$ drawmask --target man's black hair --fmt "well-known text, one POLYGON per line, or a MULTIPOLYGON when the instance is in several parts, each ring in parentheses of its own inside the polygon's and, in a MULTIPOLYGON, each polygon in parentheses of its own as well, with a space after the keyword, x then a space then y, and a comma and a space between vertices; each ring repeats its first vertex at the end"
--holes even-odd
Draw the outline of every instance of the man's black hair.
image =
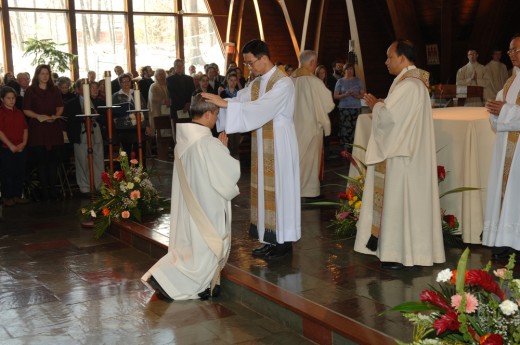
POLYGON ((249 41, 242 49, 242 54, 252 53, 255 57, 260 58, 265 55, 266 56, 270 59, 270 54, 269 49, 267 45, 264 41, 257 39, 256 39, 249 41))

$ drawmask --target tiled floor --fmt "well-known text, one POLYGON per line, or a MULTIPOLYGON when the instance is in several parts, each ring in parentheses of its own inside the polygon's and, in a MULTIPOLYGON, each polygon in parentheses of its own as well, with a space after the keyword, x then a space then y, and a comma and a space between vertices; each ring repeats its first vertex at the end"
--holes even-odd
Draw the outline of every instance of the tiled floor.
POLYGON ((140 283, 139 278, 155 262, 152 258, 108 236, 96 241, 91 232, 80 227, 76 213, 84 199, 74 199, 61 202, 31 204, 3 210, 3 218, 0 222, 0 345, 25 344, 202 344, 306 344, 312 343, 285 327, 246 308, 225 296, 213 301, 192 301, 168 303, 159 300, 140 283))
MULTIPOLYGON (((95 241, 90 231, 82 229, 75 214, 85 200, 73 199, 65 202, 32 204, 4 210, 4 218, 0 225, 0 344, 7 344, 284 344, 304 344, 310 342, 285 327, 250 310, 225 293, 217 300, 166 303, 155 299, 152 292, 145 290, 138 278, 154 263, 153 259, 107 236, 95 241)), ((304 205, 302 209, 302 239, 295 245, 292 257, 269 262, 251 257, 250 251, 258 244, 247 236, 249 220, 248 208, 249 200, 247 163, 240 182, 241 194, 233 202, 233 242, 229 265, 248 272, 306 299, 320 304, 329 310, 396 338, 407 340, 411 334, 411 326, 397 313, 379 313, 406 300, 417 300, 421 291, 435 282, 436 273, 446 267, 454 268, 462 249, 446 248, 448 263, 401 272, 382 271, 376 258, 352 252, 353 239, 336 239, 327 226, 335 210, 304 205)), ((345 173, 345 165, 339 160, 327 162, 325 196, 335 200, 339 187, 329 185, 340 182, 335 172, 345 173)), ((170 192, 171 163, 154 162, 154 183, 166 197, 170 192)), ((474 244, 469 262, 474 269, 484 266, 490 255, 489 249, 474 244)), ((144 224, 167 236, 169 220, 167 215, 144 224)))

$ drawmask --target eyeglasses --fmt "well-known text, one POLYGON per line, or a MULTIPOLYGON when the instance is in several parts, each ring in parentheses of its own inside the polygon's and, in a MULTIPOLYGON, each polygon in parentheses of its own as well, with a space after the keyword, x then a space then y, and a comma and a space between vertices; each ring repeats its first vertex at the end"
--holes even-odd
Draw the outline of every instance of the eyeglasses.
POLYGON ((244 66, 252 67, 254 64, 254 63, 258 61, 260 59, 256 59, 256 60, 248 62, 244 62, 244 64, 243 62, 244 66))
POLYGON ((507 51, 508 56, 509 55, 513 55, 519 52, 520 52, 520 48, 514 48, 516 49, 511 49, 507 51))

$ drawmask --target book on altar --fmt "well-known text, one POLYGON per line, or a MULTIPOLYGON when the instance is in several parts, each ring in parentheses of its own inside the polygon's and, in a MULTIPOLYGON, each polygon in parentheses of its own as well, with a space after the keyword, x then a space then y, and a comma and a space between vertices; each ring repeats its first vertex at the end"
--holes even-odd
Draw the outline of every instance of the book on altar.
POLYGON ((68 119, 62 116, 58 116, 53 118, 52 116, 46 115, 37 115, 36 119, 40 122, 44 122, 48 120, 52 120, 53 121, 57 119, 59 119, 65 121, 68 119))

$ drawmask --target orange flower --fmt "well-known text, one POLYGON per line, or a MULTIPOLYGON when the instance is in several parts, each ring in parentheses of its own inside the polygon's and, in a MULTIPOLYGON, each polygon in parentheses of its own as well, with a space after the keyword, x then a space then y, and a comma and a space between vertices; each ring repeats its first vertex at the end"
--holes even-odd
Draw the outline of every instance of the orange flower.
POLYGON ((123 211, 121 214, 122 218, 124 219, 128 219, 130 216, 130 212, 128 211, 123 211))
POLYGON ((352 200, 354 196, 352 191, 353 190, 349 189, 347 191, 346 198, 347 196, 347 200, 352 200))
POLYGON ((133 200, 140 199, 141 195, 140 196, 140 192, 139 190, 135 190, 130 193, 130 199, 133 200))
POLYGON ((105 215, 105 217, 109 215, 110 214, 110 210, 109 209, 105 207, 105 208, 102 209, 102 213, 104 217, 105 215))
POLYGON ((135 159, 131 159, 130 162, 132 165, 137 165, 138 163, 139 162, 135 159))

